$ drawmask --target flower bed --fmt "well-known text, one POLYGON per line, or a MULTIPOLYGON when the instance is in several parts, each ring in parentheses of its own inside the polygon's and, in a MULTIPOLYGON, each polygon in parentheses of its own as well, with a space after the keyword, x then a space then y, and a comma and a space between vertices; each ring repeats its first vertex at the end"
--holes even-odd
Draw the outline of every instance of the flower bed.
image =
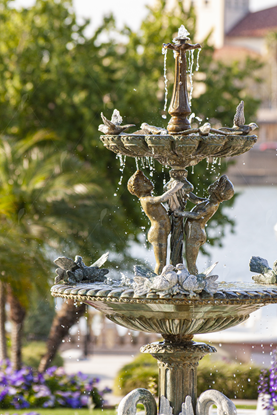
POLYGON ((9 361, 5 361, 0 364, 0 408, 3 409, 13 408, 17 409, 45 407, 46 408, 66 407, 71 408, 82 408, 90 405, 96 408, 102 407, 104 402, 103 395, 109 392, 109 390, 98 391, 96 386, 99 380, 85 375, 80 372, 75 375, 66 375, 63 368, 51 367, 42 374, 29 367, 24 367, 18 371, 13 370, 9 361))

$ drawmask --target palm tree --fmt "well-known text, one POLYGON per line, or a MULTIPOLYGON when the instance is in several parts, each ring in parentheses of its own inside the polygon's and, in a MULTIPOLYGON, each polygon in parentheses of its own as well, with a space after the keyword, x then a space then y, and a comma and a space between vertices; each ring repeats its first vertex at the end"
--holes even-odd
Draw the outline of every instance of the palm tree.
MULTIPOLYGON (((28 299, 32 290, 36 290, 45 296, 49 291, 50 259, 55 253, 79 249, 86 254, 92 245, 99 250, 105 245, 109 247, 113 244, 114 238, 110 238, 110 231, 103 228, 101 233, 94 234, 93 230, 101 219, 101 212, 111 210, 111 206, 105 200, 104 185, 100 183, 97 170, 79 160, 70 153, 58 151, 56 145, 57 139, 53 133, 46 131, 39 132, 16 143, 12 138, 2 137, 0 144, 0 241, 2 253, 1 264, 1 280, 6 284, 12 324, 12 344, 11 357, 14 368, 18 369, 21 365, 21 338, 23 322, 28 308, 28 299)), ((4 328, 0 323, 0 330, 4 328)))
POLYGON ((0 360, 3 360, 7 359, 7 348, 5 332, 6 312, 5 313, 6 296, 5 289, 5 285, 0 279, 0 360))

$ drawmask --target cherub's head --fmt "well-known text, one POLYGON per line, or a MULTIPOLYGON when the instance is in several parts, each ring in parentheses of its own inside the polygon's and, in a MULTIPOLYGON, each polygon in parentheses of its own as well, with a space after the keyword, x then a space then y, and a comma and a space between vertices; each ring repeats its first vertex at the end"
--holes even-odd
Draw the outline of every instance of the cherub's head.
POLYGON ((234 194, 234 188, 232 183, 228 178, 226 175, 222 175, 222 176, 208 187, 208 191, 210 195, 216 197, 216 199, 220 202, 228 200, 232 198, 234 194))
POLYGON ((187 180, 188 171, 184 169, 182 170, 172 169, 169 173, 170 176, 172 180, 176 180, 180 181, 184 183, 184 186, 182 187, 182 191, 187 193, 192 192, 194 188, 192 184, 187 180))
POLYGON ((144 175, 142 171, 138 170, 130 177, 130 178, 127 184, 127 187, 130 193, 140 198, 146 195, 150 195, 154 187, 152 182, 144 175))

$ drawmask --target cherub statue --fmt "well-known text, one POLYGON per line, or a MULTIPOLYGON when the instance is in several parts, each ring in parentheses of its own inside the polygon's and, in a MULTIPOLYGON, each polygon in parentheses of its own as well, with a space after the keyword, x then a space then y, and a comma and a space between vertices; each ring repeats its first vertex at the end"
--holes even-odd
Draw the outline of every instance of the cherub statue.
POLYGON ((152 196, 152 192, 154 188, 153 183, 144 175, 142 171, 138 170, 131 176, 128 182, 128 189, 130 193, 137 196, 140 200, 141 205, 145 213, 151 221, 151 227, 148 233, 148 241, 152 244, 156 261, 155 273, 160 275, 166 263, 167 249, 167 239, 171 229, 171 225, 169 217, 165 208, 161 203, 168 201, 170 197, 183 187, 183 183, 175 180, 170 189, 160 196, 152 196))
POLYGON ((187 218, 185 224, 185 234, 186 238, 185 243, 186 257, 188 269, 191 274, 197 275, 198 273, 196 262, 200 247, 206 242, 206 237, 205 226, 208 221, 216 212, 221 202, 231 199, 234 194, 234 190, 233 185, 226 175, 224 175, 209 186, 208 190, 210 197, 196 206, 189 212, 175 212, 175 215, 183 216, 187 218))
POLYGON ((165 190, 170 190, 172 186, 177 180, 183 183, 183 187, 175 193, 168 199, 167 203, 171 217, 172 222, 171 237, 171 255, 170 260, 173 265, 175 265, 178 263, 182 263, 183 259, 183 235, 184 231, 183 226, 183 217, 180 215, 178 216, 173 213, 178 212, 183 212, 185 209, 187 204, 187 200, 195 204, 198 204, 206 200, 197 196, 192 193, 193 189, 193 185, 187 180, 187 176, 188 172, 185 170, 171 170, 169 174, 171 178, 169 182, 165 186, 165 190))

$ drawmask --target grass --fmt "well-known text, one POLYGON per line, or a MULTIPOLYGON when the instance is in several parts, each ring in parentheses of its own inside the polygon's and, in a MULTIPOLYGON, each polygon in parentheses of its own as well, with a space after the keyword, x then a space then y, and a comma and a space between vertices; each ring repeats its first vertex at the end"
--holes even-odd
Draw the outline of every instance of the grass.
POLYGON ((113 410, 105 410, 97 409, 93 410, 85 409, 76 409, 64 408, 61 408, 57 409, 30 409, 18 410, 14 409, 10 410, 6 409, 7 410, 0 409, 0 415, 15 415, 13 414, 21 415, 31 413, 33 412, 42 415, 115 415, 117 411, 113 410))

